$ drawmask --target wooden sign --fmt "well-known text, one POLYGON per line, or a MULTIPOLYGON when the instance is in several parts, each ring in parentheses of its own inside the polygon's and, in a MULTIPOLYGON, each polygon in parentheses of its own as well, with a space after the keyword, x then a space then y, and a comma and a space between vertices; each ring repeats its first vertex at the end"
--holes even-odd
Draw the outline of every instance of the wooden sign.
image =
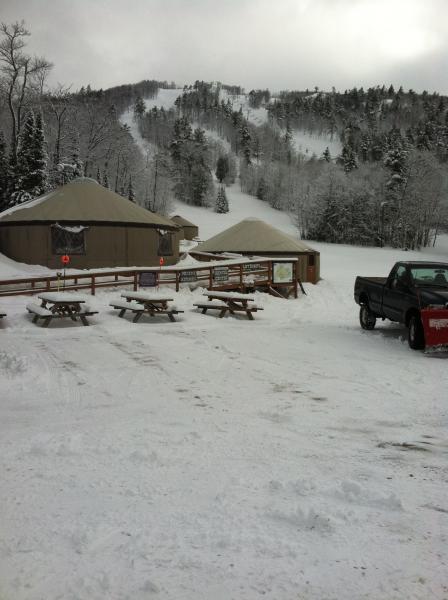
POLYGON ((139 276, 139 287, 156 287, 158 284, 158 277, 156 272, 141 272, 139 276))
POLYGON ((229 280, 229 271, 228 267, 215 267, 213 270, 213 278, 215 282, 225 282, 229 280))
POLYGON ((267 267, 258 263, 245 263, 243 266, 243 271, 246 272, 261 270, 266 269, 267 267))
POLYGON ((195 271, 182 271, 180 274, 180 282, 183 283, 189 282, 193 282, 197 281, 197 272, 195 271))

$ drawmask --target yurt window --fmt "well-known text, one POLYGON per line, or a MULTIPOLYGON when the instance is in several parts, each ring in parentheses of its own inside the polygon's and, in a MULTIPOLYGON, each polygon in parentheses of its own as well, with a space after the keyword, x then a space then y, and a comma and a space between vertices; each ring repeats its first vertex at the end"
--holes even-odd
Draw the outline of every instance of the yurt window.
POLYGON ((57 224, 51 227, 52 254, 56 255, 70 254, 73 255, 86 255, 85 233, 86 227, 79 226, 75 227, 65 227, 57 224))
POLYGON ((162 230, 158 230, 159 236, 158 252, 158 256, 172 256, 173 254, 172 233, 162 230))

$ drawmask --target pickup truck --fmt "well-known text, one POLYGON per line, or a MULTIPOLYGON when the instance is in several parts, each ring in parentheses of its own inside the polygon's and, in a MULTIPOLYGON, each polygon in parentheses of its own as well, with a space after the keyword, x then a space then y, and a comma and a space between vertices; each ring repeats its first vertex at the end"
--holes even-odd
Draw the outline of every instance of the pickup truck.
MULTIPOLYGON (((414 261, 416 262, 397 262, 387 278, 358 276, 355 281, 354 296, 356 303, 360 305, 359 321, 363 329, 372 330, 375 326, 378 318, 386 319, 405 324, 408 328, 408 344, 413 349, 421 349, 425 347, 425 329, 422 320, 422 309, 442 309, 442 316, 448 316, 448 293, 448 263, 414 261)), ((446 331, 441 332, 446 336, 446 331)))

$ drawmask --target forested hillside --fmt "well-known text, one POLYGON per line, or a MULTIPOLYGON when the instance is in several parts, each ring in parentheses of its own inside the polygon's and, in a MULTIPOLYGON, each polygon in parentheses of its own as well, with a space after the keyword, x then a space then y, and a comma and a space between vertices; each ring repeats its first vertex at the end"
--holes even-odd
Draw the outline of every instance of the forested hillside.
POLYGON ((0 57, 0 208, 5 208, 37 196, 80 175, 96 178, 100 183, 154 211, 168 213, 172 197, 197 206, 213 206, 218 213, 228 210, 224 188, 239 176, 242 189, 278 209, 294 213, 301 237, 330 242, 415 248, 432 244, 438 231, 447 224, 448 98, 435 93, 395 90, 392 85, 337 91, 289 91, 251 90, 246 95, 240 86, 198 81, 180 90, 172 107, 148 107, 145 101, 156 96, 160 89, 177 87, 172 83, 149 80, 98 91, 87 85, 76 91, 65 85, 49 88, 46 83, 52 66, 48 60, 31 55, 32 38, 23 23, 1 26, 0 57), (333 156, 328 148, 319 155, 302 155, 293 141, 299 136, 316 135, 325 144, 337 140, 342 152, 333 156), (129 108, 150 150, 145 156, 120 118, 129 108))

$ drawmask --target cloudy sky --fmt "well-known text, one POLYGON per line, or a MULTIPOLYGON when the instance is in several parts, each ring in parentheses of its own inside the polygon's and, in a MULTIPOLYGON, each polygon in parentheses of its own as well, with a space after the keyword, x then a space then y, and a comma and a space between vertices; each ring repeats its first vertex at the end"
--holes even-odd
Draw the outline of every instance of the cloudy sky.
POLYGON ((97 88, 149 79, 175 81, 181 85, 200 79, 241 85, 247 90, 267 87, 272 90, 314 88, 327 89, 392 83, 420 91, 424 89, 448 94, 448 0, 1 0, 0 20, 7 23, 24 19, 32 34, 29 40, 29 51, 45 56, 55 64, 50 82, 72 85, 73 90, 88 83, 97 88))

